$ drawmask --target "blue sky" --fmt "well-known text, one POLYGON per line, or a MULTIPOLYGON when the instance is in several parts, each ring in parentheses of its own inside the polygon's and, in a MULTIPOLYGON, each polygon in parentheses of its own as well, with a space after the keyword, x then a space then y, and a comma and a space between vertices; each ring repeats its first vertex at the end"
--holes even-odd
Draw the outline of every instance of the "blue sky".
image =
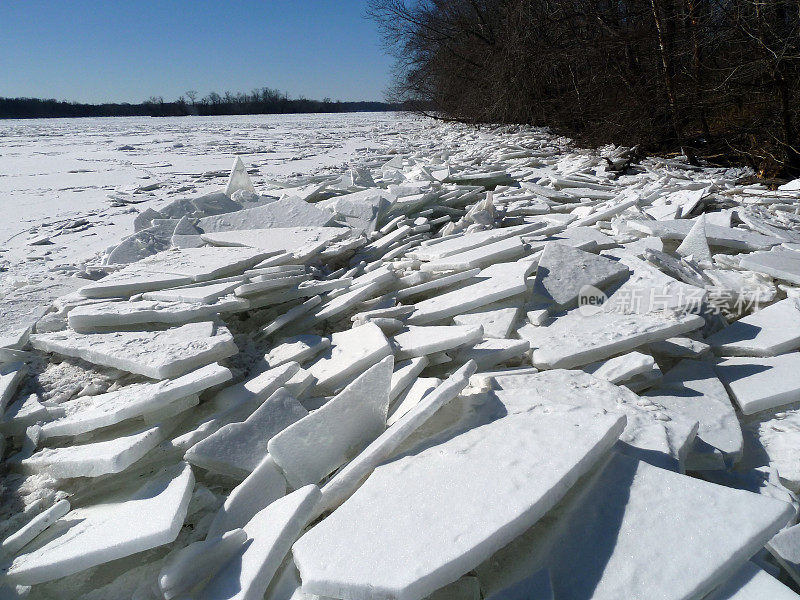
POLYGON ((391 59, 383 53, 374 23, 363 18, 364 0, 246 0, 242 1, 182 0, 0 0, 0 96, 30 96, 89 102, 116 101, 138 102, 156 95, 171 101, 187 90, 197 90, 202 97, 212 91, 246 91, 265 86, 283 90, 292 97, 381 100, 389 81, 391 59))

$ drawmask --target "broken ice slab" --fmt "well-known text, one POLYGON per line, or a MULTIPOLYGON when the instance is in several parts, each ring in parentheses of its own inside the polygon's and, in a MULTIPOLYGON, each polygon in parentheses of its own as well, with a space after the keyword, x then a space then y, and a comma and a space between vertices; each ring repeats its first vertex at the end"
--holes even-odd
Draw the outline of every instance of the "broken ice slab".
POLYGON ((225 425, 187 450, 184 458, 192 464, 212 471, 243 480, 254 470, 267 454, 267 445, 270 439, 294 423, 308 415, 308 411, 283 387, 276 391, 244 421, 225 425))
POLYGON ((21 362, 14 362, 12 363, 0 364, 0 416, 2 416, 7 406, 16 392, 19 385, 27 373, 27 366, 21 362))
POLYGON ((411 326, 392 338, 395 349, 395 354, 398 359, 407 359, 450 350, 468 345, 473 345, 482 340, 484 332, 480 326, 411 326))
POLYGON ((81 477, 97 477, 105 474, 122 472, 162 442, 171 429, 169 426, 161 425, 153 427, 147 427, 133 432, 117 435, 111 439, 55 448, 45 448, 38 451, 31 456, 20 461, 18 468, 27 473, 38 473, 43 472, 57 479, 81 477))
POLYGON ((624 417, 575 408, 509 416, 466 432, 433 447, 403 455, 377 468, 362 486, 344 504, 295 543, 292 554, 303 579, 303 592, 366 600, 376 595, 404 600, 417 600, 459 578, 535 523, 555 505, 581 475, 587 472, 610 448, 624 427, 624 417))
POLYGON ((652 343, 648 345, 649 351, 660 357, 673 358, 698 358, 706 354, 710 349, 710 345, 703 342, 686 337, 676 337, 661 341, 652 343))
POLYGON ((388 415, 387 424, 390 427, 416 406, 430 393, 436 389, 441 383, 440 378, 417 378, 407 389, 403 391, 391 405, 388 415))
POLYGON ((415 310, 407 322, 416 325, 423 325, 451 317, 479 307, 523 293, 527 291, 526 277, 535 267, 535 263, 524 261, 509 263, 499 263, 484 269, 474 277, 476 283, 422 301, 414 305, 415 310))
POLYGON ((716 354, 726 356, 774 356, 800 348, 800 311, 795 298, 788 298, 761 309, 731 324, 722 330, 710 336, 707 340, 716 354))
POLYGON ((243 528, 251 542, 244 547, 241 554, 230 561, 211 580, 197 596, 198 600, 261 600, 271 581, 292 545, 308 522, 314 508, 320 497, 320 492, 318 486, 306 486, 272 503, 254 516, 243 528))
MULTIPOLYGON (((521 308, 517 306, 502 306, 502 302, 472 310, 460 315, 455 315, 453 320, 456 325, 469 326, 482 326, 484 333, 484 338, 504 339, 509 337, 521 314, 521 308)), ((509 304, 513 304, 510 299, 509 304)))
POLYGON ((210 363, 232 356, 239 351, 227 327, 208 322, 193 323, 162 331, 122 331, 106 333, 82 334, 69 331, 32 335, 31 345, 38 350, 82 359, 94 364, 113 367, 155 379, 175 378, 210 363))
POLYGON ((512 373, 494 376, 495 397, 503 404, 505 412, 512 414, 527 412, 540 405, 557 404, 593 408, 626 415, 627 423, 617 446, 619 450, 655 465, 677 471, 682 470, 687 456, 693 446, 698 426, 697 421, 688 419, 648 398, 641 398, 628 389, 579 371, 556 369, 532 374, 512 373))
POLYGON ((526 340, 489 339, 478 343, 471 347, 465 347, 458 351, 453 358, 459 364, 473 359, 481 370, 492 368, 513 359, 521 359, 529 349, 530 345, 526 340))
POLYGON ((477 571, 483 586, 491 592, 542 568, 549 568, 555 597, 576 600, 617 600, 621 598, 660 598, 664 600, 687 600, 701 597, 729 578, 790 519, 794 512, 789 504, 750 492, 728 488, 664 470, 619 454, 613 454, 608 462, 576 486, 558 507, 525 533, 481 565, 477 571))
POLYGON ((629 268, 624 264, 555 242, 547 242, 539 260, 532 294, 534 303, 561 309, 571 308, 576 305, 582 289, 586 286, 592 286, 599 289, 606 289, 611 283, 619 281, 629 274, 629 268))
POLYGON ((690 257, 696 262, 710 265, 712 262, 712 256, 706 235, 706 223, 705 214, 701 214, 695 221, 689 232, 677 248, 676 253, 684 257, 690 257))
POLYGON ((195 285, 189 285, 181 287, 152 292, 147 292, 143 294, 143 299, 170 302, 178 302, 210 304, 215 302, 220 298, 227 295, 240 285, 245 278, 244 276, 236 276, 218 283, 214 282, 195 285))
POLYGON ((386 357, 347 386, 331 400, 314 412, 290 425, 270 439, 268 445, 269 454, 284 473, 290 485, 296 488, 312 483, 317 483, 344 463, 353 458, 385 430, 393 363, 393 357, 386 357))
POLYGON ((262 364, 268 365, 270 368, 279 366, 288 362, 294 361, 301 363, 310 359, 317 355, 321 352, 331 347, 331 339, 312 334, 302 334, 295 336, 281 339, 279 343, 273 346, 269 352, 264 356, 264 360, 262 364))
POLYGON ((295 198, 288 197, 260 206, 223 214, 201 218, 197 223, 197 227, 205 234, 209 234, 242 230, 260 230, 272 228, 319 227, 327 225, 332 220, 332 214, 302 200, 295 198))
POLYGON ((705 600, 799 600, 800 596, 778 580, 751 561, 747 561, 739 570, 704 599, 705 600))
POLYGON ((323 487, 321 500, 316 513, 316 517, 335 508, 345 501, 369 474, 382 462, 387 459, 421 426, 427 421, 443 406, 455 398, 469 384, 469 379, 476 371, 475 362, 468 362, 454 373, 433 391, 427 395, 364 449, 358 456, 345 466, 323 487))
POLYGON ((630 351, 644 344, 665 339, 693 331, 705 325, 703 318, 697 314, 676 315, 668 313, 653 313, 629 315, 603 311, 593 314, 581 314, 580 309, 575 309, 546 326, 525 325, 518 330, 519 337, 529 341, 534 350, 532 359, 533 365, 539 368, 570 368, 582 366, 621 353, 630 351))
POLYGON ((616 384, 621 384, 640 374, 650 371, 654 367, 655 363, 653 356, 636 351, 634 351, 612 358, 583 366, 581 370, 596 377, 610 382, 616 384))
POLYGON ((178 325, 194 321, 208 320, 215 317, 221 313, 240 312, 249 308, 248 301, 230 296, 208 304, 143 300, 133 301, 111 301, 82 305, 71 310, 68 316, 69 326, 78 333, 93 332, 103 328, 120 327, 153 323, 162 323, 172 325, 178 325))
POLYGON ((391 402, 401 394, 418 376, 429 364, 429 360, 424 357, 416 357, 408 360, 395 363, 390 385, 389 400, 391 402))
POLYGON ((71 508, 69 501, 64 499, 57 502, 47 509, 35 516, 21 528, 4 539, 2 543, 2 550, 6 556, 11 556, 16 554, 29 543, 56 521, 68 513, 71 508))
POLYGON ((94 505, 75 508, 53 524, 29 546, 29 551, 15 558, 5 569, 7 580, 14 583, 28 585, 49 581, 171 542, 177 537, 184 520, 194 484, 191 468, 184 462, 161 471, 143 483, 133 482, 94 505))
POLYGON ((211 364, 186 374, 176 379, 163 381, 156 383, 139 383, 126 386, 114 391, 92 396, 79 397, 61 405, 65 411, 65 416, 42 425, 41 439, 65 436, 74 436, 162 410, 178 400, 201 393, 204 390, 229 380, 233 376, 229 370, 217 364, 211 364))
POLYGON ((237 156, 235 160, 228 179, 225 193, 229 198, 236 192, 241 190, 255 194, 255 190, 248 174, 247 170, 240 157, 237 156))
POLYGON ((785 405, 800 400, 800 353, 792 352, 778 356, 761 358, 753 357, 733 357, 722 360, 715 367, 718 377, 725 385, 743 413, 747 415, 785 405))
POLYGON ((319 394, 333 392, 342 387, 358 374, 391 354, 392 350, 386 338, 380 329, 374 324, 369 323, 344 331, 334 333, 331 338, 332 348, 324 353, 312 364, 307 368, 316 379, 314 393, 319 394))
POLYGON ((427 261, 431 261, 462 253, 513 237, 524 234, 541 233, 536 231, 544 227, 544 223, 538 222, 536 223, 457 235, 449 238, 432 240, 427 244, 408 253, 409 257, 427 261))
POLYGON ((350 230, 345 228, 301 226, 303 227, 286 227, 267 229, 248 229, 215 233, 202 234, 202 239, 216 247, 246 247, 260 250, 267 255, 271 254, 288 253, 297 260, 304 260, 323 250, 328 245, 349 235, 350 230))
MULTIPOLYGON (((730 463, 735 462, 742 454, 743 440, 740 425, 726 389, 717 377, 712 364, 707 362, 694 360, 683 360, 666 373, 659 385, 643 395, 660 405, 691 420, 699 421, 697 436, 703 442, 721 451, 730 463)), ((688 457, 691 469, 692 456, 688 457)))
POLYGON ((84 297, 99 298, 127 297, 137 293, 161 290, 167 288, 215 279, 238 274, 263 260, 270 254, 256 249, 234 247, 230 248, 203 247, 166 250, 128 266, 98 281, 83 286, 77 291, 84 297))
MULTIPOLYGON (((706 224, 705 231, 707 240, 710 245, 745 251, 760 250, 780 244, 783 240, 779 238, 765 235, 744 229, 734 228, 728 228, 712 224, 706 224)), ((689 233, 694 225, 694 221, 686 219, 676 219, 678 220, 644 221, 631 220, 626 223, 628 227, 648 235, 656 236, 665 240, 683 240, 689 233)))
POLYGON ((271 457, 267 455, 261 461, 255 469, 238 485, 234 488, 214 517, 207 533, 207 539, 211 539, 224 533, 245 525, 254 515, 279 498, 283 497, 286 493, 287 482, 271 457))
POLYGON ((464 252, 453 254, 421 264, 421 271, 436 271, 440 272, 453 270, 458 271, 484 267, 499 262, 507 262, 522 257, 525 253, 525 246, 519 236, 514 236, 480 246, 464 252))

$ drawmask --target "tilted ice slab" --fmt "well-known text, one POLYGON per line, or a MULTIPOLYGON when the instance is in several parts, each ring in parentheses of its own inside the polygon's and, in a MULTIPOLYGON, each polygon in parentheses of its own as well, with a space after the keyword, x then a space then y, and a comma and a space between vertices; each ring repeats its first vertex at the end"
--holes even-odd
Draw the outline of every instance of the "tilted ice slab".
POLYGON ((414 305, 415 312, 408 318, 408 323, 419 325, 435 322, 525 292, 527 288, 525 277, 535 268, 535 263, 526 260, 512 263, 499 263, 482 270, 475 278, 478 282, 422 301, 414 305))
POLYGON ((32 335, 31 345, 39 350, 82 359, 94 364, 112 367, 146 376, 155 379, 175 378, 204 365, 232 356, 239 351, 227 327, 208 322, 192 323, 163 331, 122 331, 106 333, 82 334, 68 331, 32 335))
POLYGON ((270 254, 274 253, 287 252, 298 259, 303 259, 324 249, 327 245, 348 235, 350 230, 346 228, 326 227, 299 226, 268 229, 249 229, 215 233, 208 233, 201 236, 204 241, 220 247, 244 247, 255 248, 270 254))
POLYGON ((307 368, 316 379, 315 393, 321 394, 335 391, 344 385, 359 373, 392 353, 391 347, 380 329, 374 324, 369 323, 344 331, 333 333, 332 338, 332 348, 324 353, 312 364, 307 368))
POLYGON ((293 198, 283 198, 265 205, 229 213, 201 218, 196 226, 205 234, 251 229, 258 229, 296 227, 306 226, 319 227, 327 225, 332 219, 331 213, 320 209, 304 201, 293 198))
POLYGON ((424 263, 420 267, 422 271, 432 271, 467 270, 473 268, 484 267, 494 263, 513 260, 522 256, 525 251, 525 247, 519 235, 507 238, 480 246, 476 248, 424 263))
POLYGON ((487 588, 496 589, 539 569, 548 567, 556 597, 574 600, 617 600, 621 598, 659 598, 665 600, 686 600, 700 598, 730 577, 784 525, 794 512, 789 504, 750 492, 728 488, 664 470, 622 455, 613 455, 608 463, 577 486, 553 512, 478 568, 478 576, 487 588))
POLYGON ((422 356, 450 350, 467 345, 473 345, 483 339, 483 329, 479 326, 430 326, 424 327, 411 325, 407 330, 397 334, 393 337, 397 359, 403 359, 422 356))
POLYGON ((186 374, 176 379, 150 383, 133 384, 114 391, 92 396, 80 397, 61 404, 67 413, 62 417, 41 426, 41 439, 72 435, 77 435, 115 424, 161 410, 180 399, 198 394, 206 389, 225 382, 233 377, 230 370, 217 364, 211 364, 186 374))
POLYGON ((170 289, 152 292, 147 292, 142 295, 145 300, 154 300, 168 302, 179 302, 211 304, 215 302, 220 298, 233 292, 233 290, 241 284, 245 278, 243 275, 224 279, 220 282, 214 282, 195 285, 191 285, 170 289))
MULTIPOLYGON (((781 243, 782 239, 738 228, 728 228, 708 223, 705 228, 706 237, 710 245, 730 248, 740 250, 761 250, 781 243)), ((695 221, 684 219, 676 220, 650 221, 628 221, 627 226, 635 230, 664 239, 675 240, 683 240, 691 231, 695 221)))
POLYGON ((733 323, 724 329, 710 336, 707 340, 716 354, 727 356, 774 356, 800 348, 800 311, 795 298, 788 298, 766 307, 733 323))
POLYGON ((580 371, 556 369, 532 374, 515 374, 499 375, 494 378, 494 384, 498 389, 494 393, 509 414, 524 413, 543 405, 558 404, 598 409, 625 414, 627 418, 625 429, 620 437, 619 449, 653 464, 674 470, 682 468, 686 456, 692 447, 697 429, 697 422, 668 409, 650 399, 640 397, 624 387, 615 385, 580 371))
POLYGON ((9 581, 22 585, 30 585, 56 579, 173 541, 177 536, 183 523, 194 485, 194 478, 190 467, 183 462, 153 477, 137 488, 121 490, 97 504, 72 510, 46 530, 34 543, 29 552, 16 557, 6 569, 6 575, 9 581))
POLYGON ((243 478, 247 477, 258 465, 267 453, 267 445, 270 439, 294 423, 307 416, 308 412, 284 387, 275 392, 243 422, 227 424, 208 437, 191 447, 185 454, 185 459, 195 465, 220 473, 243 478))
POLYGON ((583 366, 580 369, 600 379, 608 381, 615 384, 621 384, 640 374, 646 373, 652 370, 655 364, 654 357, 637 351, 633 351, 622 355, 602 361, 583 366))
POLYGON ((162 323, 172 325, 178 325, 193 321, 210 320, 221 313, 244 311, 250 306, 247 301, 231 296, 209 304, 144 300, 116 302, 101 302, 79 306, 70 311, 68 318, 69 327, 78 332, 91 332, 101 328, 120 327, 153 323, 162 323))
POLYGON ((750 561, 747 561, 733 576, 707 596, 704 600, 798 600, 800 596, 774 577, 750 561))
POLYGON ((732 461, 736 461, 742 452, 743 439, 739 422, 726 390, 715 374, 712 364, 703 361, 689 360, 682 360, 666 374, 658 386, 643 395, 660 405, 691 420, 696 420, 699 424, 697 436, 700 440, 722 452, 732 461))
POLYGON ((700 315, 675 315, 667 313, 653 313, 629 315, 604 311, 591 315, 581 314, 580 309, 575 309, 546 326, 525 325, 518 330, 519 336, 529 342, 534 350, 532 361, 534 366, 541 368, 573 368, 629 351, 644 344, 673 337, 703 327, 704 321, 700 315))
POLYGON ((335 512, 304 535, 293 547, 293 556, 301 574, 304 592, 356 600, 367 600, 377 596, 402 600, 417 600, 460 577, 519 535, 550 510, 576 481, 611 447, 625 425, 622 417, 584 409, 566 409, 547 413, 513 415, 464 433, 438 445, 400 457, 377 468, 357 492, 335 512))
POLYGON ((494 367, 511 359, 520 359, 529 349, 530 345, 528 341, 515 339, 490 339, 481 342, 471 347, 464 347, 455 354, 454 359, 458 364, 471 360, 475 361, 479 369, 483 370, 494 367))
POLYGON ((370 368, 322 407, 291 425, 270 439, 268 445, 269 454, 285 474, 288 481, 295 489, 307 484, 317 483, 341 465, 353 458, 385 430, 393 363, 393 357, 387 357, 370 368))
POLYGON ((292 545, 306 525, 320 497, 320 492, 318 486, 306 486, 274 502, 255 515, 243 528, 252 542, 245 546, 241 555, 231 560, 208 584, 198 595, 198 600, 262 600, 271 580, 274 576, 292 545))
POLYGON ((755 252, 745 256, 741 259, 740 264, 744 268, 770 275, 778 279, 784 280, 794 284, 800 284, 800 253, 792 250, 775 250, 767 252, 755 252))
POLYGON ((430 261, 443 258, 464 252, 516 236, 531 233, 535 233, 544 226, 540 221, 536 223, 496 229, 491 229, 487 231, 463 234, 440 240, 433 240, 428 244, 409 252, 408 256, 421 260, 430 261))
POLYGON ((15 394, 18 387, 28 370, 26 365, 21 362, 14 362, 0 365, 0 417, 4 412, 6 407, 15 394))
POLYGON ((793 352, 772 357, 757 358, 733 357, 722 360, 716 366, 717 375, 726 386, 744 414, 749 415, 759 411, 779 407, 800 400, 800 353, 793 352))
POLYGON ((485 338, 489 338, 504 339, 509 337, 520 316, 521 308, 512 306, 493 308, 494 304, 480 309, 475 309, 466 313, 454 316, 453 320, 456 325, 469 326, 482 326, 485 338))
POLYGON ((205 281, 238 274, 266 258, 270 253, 251 248, 230 248, 202 247, 199 248, 172 249, 156 254, 122 269, 98 281, 86 285, 77 291, 84 297, 95 298, 127 297, 134 294, 205 281))
POLYGON ((626 277, 630 270, 626 265, 556 242, 548 242, 539 260, 533 290, 533 301, 560 308, 569 308, 577 304, 579 294, 584 286, 590 285, 603 290, 611 283, 626 277))

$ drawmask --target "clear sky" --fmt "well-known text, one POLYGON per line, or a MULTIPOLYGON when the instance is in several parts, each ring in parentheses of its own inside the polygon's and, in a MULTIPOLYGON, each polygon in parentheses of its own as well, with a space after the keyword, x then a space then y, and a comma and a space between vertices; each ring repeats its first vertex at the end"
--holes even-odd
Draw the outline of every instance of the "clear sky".
POLYGON ((389 78, 391 59, 382 52, 375 24, 363 17, 365 1, 359 0, 15 0, 0 0, 0 96, 12 97, 23 96, 87 102, 118 101, 139 102, 156 95, 172 101, 187 90, 196 90, 201 98, 212 91, 249 91, 257 87, 277 88, 296 98, 348 100, 382 100, 389 78))

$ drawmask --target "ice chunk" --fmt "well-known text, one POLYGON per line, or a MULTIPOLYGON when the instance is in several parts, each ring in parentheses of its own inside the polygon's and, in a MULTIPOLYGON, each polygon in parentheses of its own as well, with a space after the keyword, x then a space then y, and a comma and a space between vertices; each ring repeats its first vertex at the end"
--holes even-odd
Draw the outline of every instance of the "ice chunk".
POLYGON ((748 560, 733 576, 707 596, 704 600, 761 600, 769 598, 771 600, 796 600, 800 597, 777 579, 748 560))
POLYGON ((529 341, 534 350, 532 361, 538 368, 572 368, 607 358, 613 355, 629 351, 643 344, 665 339, 703 327, 704 321, 700 315, 674 315, 666 313, 655 313, 628 315, 605 311, 588 315, 581 314, 580 309, 576 309, 545 327, 526 325, 519 329, 518 333, 521 338, 529 341))
POLYGON ((552 513, 477 569, 479 578, 488 587, 499 587, 525 573, 548 567, 556 598, 607 600, 625 598, 661 598, 665 600, 700 598, 731 576, 792 517, 793 509, 786 503, 746 491, 731 489, 661 469, 622 455, 614 455, 605 466, 577 487, 552 513))
POLYGON ((268 229, 247 229, 223 232, 202 234, 202 239, 219 247, 247 247, 257 249, 268 254, 287 252, 296 260, 303 260, 320 251, 333 242, 341 239, 350 233, 348 229, 329 227, 296 226, 298 227, 279 227, 268 229))
POLYGON ((244 278, 242 275, 229 280, 224 280, 218 283, 214 282, 200 285, 193 285, 153 292, 147 292, 142 295, 145 300, 151 300, 171 302, 180 302, 212 304, 220 298, 233 292, 234 289, 239 286, 244 278))
POLYGON ((710 336, 707 341, 712 347, 715 353, 726 356, 774 356, 800 348, 800 312, 796 299, 787 298, 760 310, 733 323, 724 329, 710 336))
POLYGON ((198 394, 207 389, 231 379, 232 375, 228 369, 216 364, 212 364, 186 374, 176 379, 152 383, 133 384, 112 392, 78 398, 62 405, 66 411, 63 417, 42 425, 41 438, 45 439, 58 436, 77 435, 119 423, 129 419, 156 412, 183 398, 198 394))
POLYGON ((247 170, 240 157, 237 156, 231 171, 226 188, 225 194, 230 198, 236 191, 243 190, 255 194, 255 190, 248 174, 247 170))
POLYGON ((27 373, 27 366, 21 362, 14 362, 12 363, 0 364, 0 416, 4 413, 7 406, 15 394, 20 383, 27 373))
POLYGON ((454 349, 466 345, 473 345, 483 339, 483 331, 481 327, 455 326, 430 326, 426 327, 410 326, 407 330, 394 336, 393 341, 395 345, 397 358, 402 359, 436 353, 454 349))
POLYGON ((254 412, 244 422, 227 424, 208 437, 191 447, 185 454, 185 459, 190 463, 206 469, 244 479, 253 471, 267 454, 267 445, 270 439, 292 424, 309 414, 296 399, 283 387, 276 391, 254 412))
POLYGON ((478 267, 483 267, 500 262, 513 260, 522 256, 526 250, 520 236, 513 236, 462 252, 421 264, 421 270, 426 271, 438 271, 465 270, 478 267))
POLYGON ((417 377, 429 364, 428 357, 417 357, 404 361, 395 364, 395 369, 392 376, 389 397, 390 402, 393 402, 417 377))
POLYGON ((207 364, 229 357, 237 353, 238 349, 228 329, 209 321, 189 324, 163 331, 121 331, 109 333, 82 334, 68 331, 33 335, 30 342, 36 349, 82 359, 95 364, 112 367, 146 376, 155 379, 175 378, 207 364))
POLYGON ((417 600, 459 578, 535 523, 561 499, 574 482, 608 451, 625 425, 622 417, 584 409, 567 409, 560 411, 513 415, 471 430, 435 446, 397 458, 377 468, 360 489, 336 511, 303 536, 293 547, 293 556, 302 577, 304 592, 366 600, 376 595, 404 600, 417 600))
POLYGON ((556 242, 548 242, 539 260, 533 290, 534 302, 553 305, 557 308, 570 308, 577 304, 579 294, 584 286, 593 286, 600 289, 604 289, 613 282, 621 280, 628 275, 629 270, 626 265, 556 242))
POLYGON ((469 326, 482 326, 485 338, 492 338, 501 339, 509 337, 513 328, 519 319, 521 312, 520 307, 501 307, 495 308, 491 305, 479 309, 475 309, 464 314, 454 316, 453 320, 456 325, 469 326))
POLYGON ((734 357, 721 360, 716 367, 717 375, 725 385, 743 413, 748 415, 756 412, 781 406, 800 400, 800 353, 793 352, 773 357, 759 358, 734 357))
POLYGON ((161 592, 167 600, 186 594, 204 583, 214 575, 239 551, 247 539, 247 533, 242 529, 235 529, 218 537, 192 543, 168 557, 158 576, 158 586, 161 592))
POLYGON ((304 334, 283 339, 280 344, 276 345, 265 355, 264 360, 270 367, 275 367, 293 361, 302 362, 312 358, 324 350, 328 349, 331 344, 330 338, 320 336, 311 334, 304 334))
POLYGON ((392 403, 387 420, 387 425, 391 426, 422 401, 424 397, 436 389, 441 382, 440 378, 417 378, 412 385, 392 403))
POLYGON ((295 488, 311 483, 317 483, 341 465, 355 457, 360 451, 381 434, 385 430, 393 363, 393 357, 387 357, 369 369, 318 410, 298 421, 270 439, 268 444, 269 454, 285 474, 289 483, 295 488))
POLYGON ((415 431, 443 406, 457 396, 469 384, 469 379, 476 371, 475 362, 468 362, 399 419, 388 429, 371 443, 358 456, 342 469, 323 487, 321 500, 316 513, 320 514, 341 504, 360 484, 372 471, 376 466, 385 460, 415 431))
POLYGON ((491 339, 483 341, 470 348, 463 348, 455 355, 455 360, 460 363, 470 360, 474 360, 480 369, 488 369, 512 359, 523 357, 525 353, 529 350, 530 345, 528 341, 522 340, 491 339))
POLYGON ((271 457, 267 455, 261 461, 255 469, 238 485, 234 488, 214 517, 206 538, 211 539, 231 530, 244 526, 253 516, 271 503, 286 494, 286 480, 271 457))
POLYGON ((49 527, 56 521, 66 515, 71 508, 68 500, 64 499, 57 502, 50 507, 34 517, 24 526, 17 531, 7 537, 2 543, 2 551, 8 556, 14 555, 49 527))
POLYGON ((686 236, 676 250, 677 254, 686 257, 691 257, 697 262, 710 264, 712 261, 712 255, 706 237, 706 222, 704 214, 695 220, 694 224, 686 236))
POLYGON ((615 384, 620 384, 629 380, 635 376, 649 371, 654 367, 655 362, 652 356, 637 351, 634 351, 606 360, 584 366, 580 369, 600 379, 608 381, 615 384))
POLYGON ((691 420, 699 421, 698 438, 707 444, 719 450, 732 462, 736 461, 742 453, 743 440, 739 422, 725 388, 716 376, 712 365, 706 362, 693 360, 683 360, 666 374, 659 385, 643 395, 660 405, 691 420))
POLYGON ((316 379, 314 393, 321 394, 335 391, 343 386, 358 373, 373 365, 392 353, 391 347, 380 329, 374 324, 369 323, 346 331, 337 332, 332 335, 332 348, 324 353, 312 364, 307 368, 316 379))
MULTIPOLYGON (((705 232, 707 240, 710 245, 740 250, 758 250, 782 243, 782 239, 738 228, 730 228, 706 223, 705 232)), ((635 230, 667 240, 682 240, 687 237, 695 223, 691 220, 680 219, 676 220, 644 221, 628 221, 627 226, 635 230)))
POLYGON ((792 250, 774 250, 766 252, 756 252, 746 255, 741 259, 740 264, 744 268, 770 275, 778 279, 784 280, 794 284, 800 284, 800 253, 792 250))
POLYGON ((255 515, 243 528, 251 542, 245 546, 241 555, 231 560, 209 583, 197 596, 198 600, 262 600, 269 584, 295 540, 306 525, 314 508, 320 497, 320 492, 318 486, 306 486, 274 502, 255 515))
POLYGON ((320 227, 327 225, 332 220, 332 214, 300 199, 290 197, 286 197, 261 206, 199 219, 197 226, 205 234, 210 234, 243 230, 261 230, 271 228, 320 227))
POLYGON ((74 509, 51 526, 36 541, 30 551, 15 558, 6 569, 6 576, 9 582, 28 585, 49 581, 171 542, 176 538, 183 523, 194 484, 191 468, 184 462, 157 474, 136 489, 122 489, 97 504, 74 509))

